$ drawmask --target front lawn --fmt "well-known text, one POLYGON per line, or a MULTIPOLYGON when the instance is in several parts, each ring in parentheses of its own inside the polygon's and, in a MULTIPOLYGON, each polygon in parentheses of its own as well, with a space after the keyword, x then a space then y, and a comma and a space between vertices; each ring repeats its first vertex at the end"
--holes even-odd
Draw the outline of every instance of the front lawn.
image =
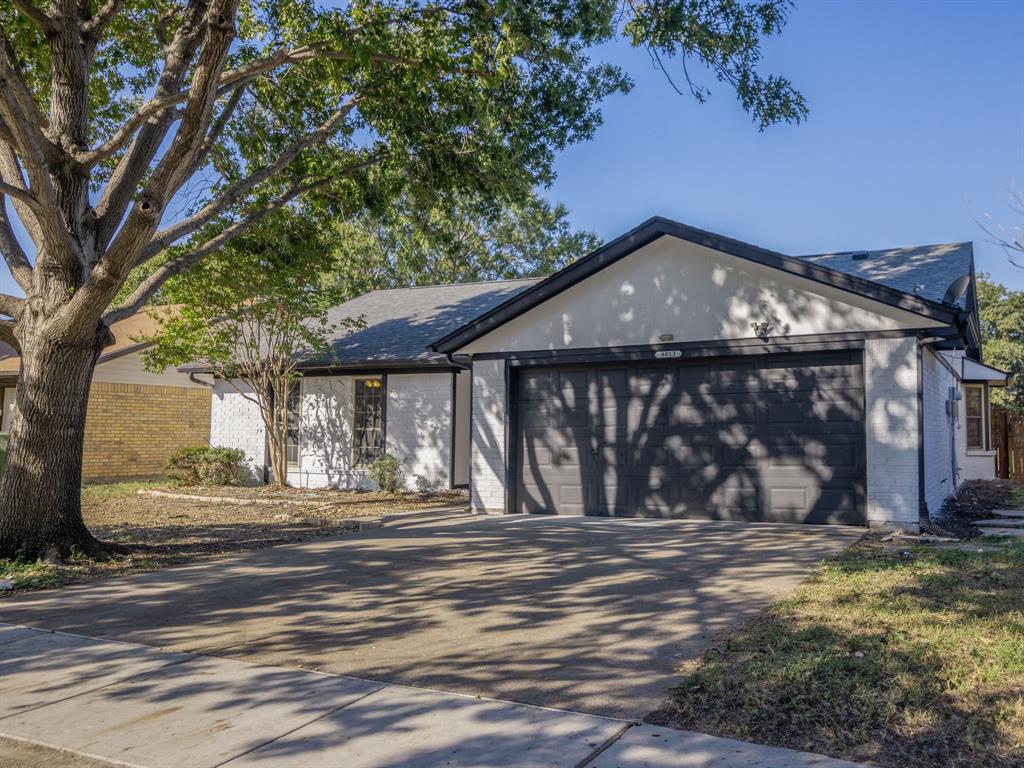
POLYGON ((221 554, 345 533, 354 529, 353 518, 373 518, 384 514, 467 504, 465 492, 410 493, 393 495, 378 492, 277 490, 266 488, 219 488, 207 489, 167 488, 165 483, 132 482, 86 486, 82 492, 83 516, 89 528, 99 539, 122 546, 126 553, 103 561, 74 555, 64 563, 0 560, 0 579, 14 581, 14 591, 0 591, 0 598, 20 591, 44 589, 131 572, 151 570, 221 554), (243 503, 227 503, 218 498, 196 499, 142 495, 138 492, 157 491, 174 494, 237 499, 243 503))
POLYGON ((903 546, 871 535, 840 556, 823 564, 807 582, 771 609, 722 636, 701 659, 685 667, 669 706, 650 719, 659 724, 858 760, 871 760, 893 768, 939 768, 1024 765, 1024 543, 903 546))

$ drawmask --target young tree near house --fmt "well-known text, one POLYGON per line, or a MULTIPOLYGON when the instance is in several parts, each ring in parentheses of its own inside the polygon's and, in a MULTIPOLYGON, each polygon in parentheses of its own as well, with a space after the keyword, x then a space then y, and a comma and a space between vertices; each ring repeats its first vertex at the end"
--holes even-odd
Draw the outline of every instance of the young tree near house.
MULTIPOLYGON (((587 55, 595 45, 616 38, 647 49, 667 69, 698 61, 732 90, 760 126, 804 117, 804 101, 785 78, 760 75, 761 41, 782 30, 790 0, 679 0, 640 4, 618 0, 357 0, 332 9, 312 0, 11 0, 0 7, 0 248, 24 298, 0 294, 0 339, 19 348, 22 362, 6 466, 0 481, 0 555, 64 557, 74 545, 94 555, 105 551, 83 524, 80 507, 82 441, 91 374, 112 322, 139 310, 172 275, 183 273, 278 210, 311 195, 347 211, 361 204, 380 205, 409 190, 468 190, 485 195, 513 194, 551 181, 554 152, 591 136, 600 121, 599 102, 607 94, 630 87, 626 74, 587 55), (158 265, 125 299, 117 299, 130 272, 151 262, 158 265), (6 203, 31 237, 31 244, 17 241, 6 203)), ((698 100, 707 96, 702 86, 690 84, 698 100)))
POLYGON ((335 224, 337 258, 332 277, 345 296, 351 298, 371 290, 429 284, 440 284, 546 276, 600 246, 600 240, 594 233, 572 229, 565 206, 549 203, 532 191, 517 201, 487 200, 463 194, 441 194, 425 203, 405 196, 388 209, 335 224))
MULTIPOLYGON (((281 210, 210 257, 165 285, 165 299, 175 305, 175 311, 159 317, 157 331, 149 340, 155 343, 144 355, 146 366, 154 371, 202 360, 212 372, 257 406, 267 434, 274 481, 279 487, 287 484, 288 394, 298 381, 298 365, 305 356, 328 356, 327 336, 339 329, 328 322, 327 311, 339 302, 338 290, 315 279, 331 253, 315 221, 281 210)), ((356 318, 342 321, 354 326, 360 321, 356 318)))
POLYGON ((982 273, 977 276, 977 293, 980 310, 981 329, 984 359, 986 363, 1015 375, 1010 386, 991 388, 991 398, 993 403, 1024 413, 1024 291, 1012 290, 991 280, 989 275, 982 273))

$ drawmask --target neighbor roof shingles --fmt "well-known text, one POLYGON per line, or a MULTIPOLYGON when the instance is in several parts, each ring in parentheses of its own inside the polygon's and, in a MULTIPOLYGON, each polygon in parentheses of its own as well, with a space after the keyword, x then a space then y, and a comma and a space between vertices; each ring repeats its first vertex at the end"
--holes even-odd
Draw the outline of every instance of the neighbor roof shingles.
MULTIPOLYGON (((853 251, 801 256, 797 258, 840 272, 881 284, 894 289, 932 301, 941 302, 950 284, 958 278, 971 272, 973 250, 971 242, 956 243, 898 248, 870 251, 853 251), (865 254, 862 259, 853 258, 858 254, 865 254)), ((965 306, 965 298, 961 297, 959 304, 965 306)))
POLYGON ((328 323, 340 328, 344 318, 363 319, 366 328, 347 333, 341 328, 330 341, 330 353, 305 361, 304 367, 343 365, 376 364, 394 362, 447 363, 446 356, 427 350, 431 343, 466 324, 539 281, 535 278, 502 281, 380 290, 366 294, 336 307, 329 312, 328 323))

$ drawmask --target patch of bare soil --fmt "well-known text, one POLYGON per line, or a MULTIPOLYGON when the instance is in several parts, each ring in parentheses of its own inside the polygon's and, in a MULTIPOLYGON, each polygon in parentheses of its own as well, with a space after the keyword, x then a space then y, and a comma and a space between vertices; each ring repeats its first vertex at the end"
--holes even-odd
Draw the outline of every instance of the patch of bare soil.
POLYGON ((0 574, 15 581, 15 590, 0 593, 0 598, 17 592, 54 587, 127 573, 152 570, 213 556, 341 534, 359 529, 355 518, 376 518, 386 514, 442 508, 468 504, 466 492, 413 493, 394 495, 377 492, 332 491, 306 492, 300 489, 228 488, 159 488, 177 494, 241 498, 252 502, 246 505, 140 494, 135 487, 109 486, 110 492, 101 487, 87 489, 83 496, 83 514, 86 524, 99 539, 119 545, 125 553, 108 560, 72 558, 67 563, 0 563, 0 574), (309 501, 301 505, 276 503, 281 499, 309 501))
POLYGON ((963 539, 975 538, 981 535, 981 529, 974 525, 974 521, 991 518, 993 509, 1003 509, 1019 506, 1024 495, 1024 486, 1008 480, 998 479, 994 480, 971 480, 963 484, 956 494, 945 502, 939 514, 935 516, 935 522, 946 532, 963 539))

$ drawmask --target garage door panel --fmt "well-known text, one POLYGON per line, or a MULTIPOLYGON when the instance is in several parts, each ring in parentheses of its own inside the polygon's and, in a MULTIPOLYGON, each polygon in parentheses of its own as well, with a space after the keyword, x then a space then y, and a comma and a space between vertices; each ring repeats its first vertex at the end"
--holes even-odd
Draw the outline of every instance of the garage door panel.
POLYGON ((521 370, 517 387, 517 498, 520 511, 556 511, 563 514, 583 514, 864 523, 864 476, 863 381, 859 354, 846 352, 626 365, 521 370))

